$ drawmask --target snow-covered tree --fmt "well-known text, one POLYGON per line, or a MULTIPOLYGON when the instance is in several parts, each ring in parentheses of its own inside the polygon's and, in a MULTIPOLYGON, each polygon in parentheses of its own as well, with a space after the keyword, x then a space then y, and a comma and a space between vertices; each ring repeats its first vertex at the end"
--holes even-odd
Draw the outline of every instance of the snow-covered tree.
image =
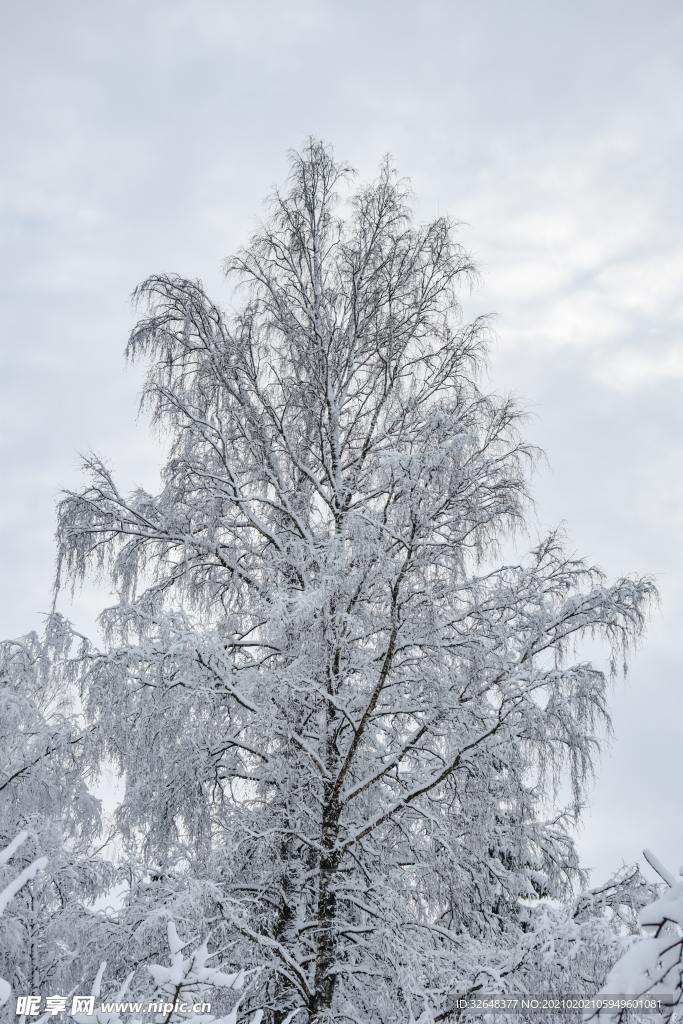
MULTIPOLYGON (((182 1020, 184 1024, 236 1024, 238 1012, 250 979, 244 969, 229 975, 213 962, 215 954, 209 954, 208 939, 200 943, 182 942, 173 921, 169 919, 166 928, 170 961, 167 965, 150 964, 147 969, 148 979, 145 1002, 128 1000, 133 971, 109 997, 103 994, 103 978, 107 962, 101 963, 91 986, 93 1004, 86 1013, 66 1011, 74 1024, 119 1024, 128 1019, 141 1019, 141 1014, 154 1021, 182 1020), (225 1003, 227 994, 228 1012, 218 1014, 209 1012, 210 1007, 225 1003), (140 1010, 132 1009, 136 1002, 140 1010), (149 1006, 159 1007, 151 1012, 149 1006)), ((48 858, 42 857, 30 862, 18 873, 13 870, 18 852, 28 839, 28 832, 23 831, 6 847, 0 851, 0 872, 8 866, 14 877, 0 888, 0 919, 6 914, 8 907, 26 885, 34 881, 48 866, 48 858)), ((0 976, 0 1009, 9 1001, 12 991, 10 983, 0 976)), ((263 1015, 258 1010, 251 1020, 251 1024, 260 1024, 263 1015)), ((51 1017, 49 1012, 40 1018, 42 1023, 51 1017)))
POLYGON ((640 1008, 647 1006, 649 1000, 657 1001, 659 1018, 667 1023, 683 1002, 683 879, 674 877, 649 850, 644 850, 644 856, 666 885, 664 890, 642 908, 638 916, 642 931, 641 935, 631 942, 609 971, 596 998, 605 1000, 605 1005, 589 1015, 589 1019, 607 1024, 619 1024, 633 1017, 633 1012, 629 1010, 628 1002, 639 1001, 640 1008), (612 1006, 609 997, 616 997, 626 1000, 625 1007, 612 1006))
POLYGON ((80 753, 85 737, 68 696, 69 690, 56 673, 75 637, 67 624, 54 615, 49 621, 46 637, 40 638, 33 634, 0 644, 0 847, 8 844, 20 833, 23 842, 14 848, 11 870, 28 871, 32 862, 44 865, 46 870, 28 875, 0 921, 0 974, 10 980, 15 991, 36 994, 54 991, 69 984, 84 947, 92 940, 87 906, 107 883, 107 865, 94 855, 92 845, 100 829, 99 805, 87 789, 85 768, 80 753))
POLYGON ((429 1022, 456 1019, 453 997, 487 979, 515 991, 526 984, 518 953, 533 927, 524 901, 565 897, 580 874, 570 833, 607 719, 605 673, 574 655, 575 643, 588 634, 608 641, 614 671, 641 632, 652 584, 627 577, 608 584, 597 569, 568 553, 558 532, 542 538, 526 558, 501 560, 511 534, 524 528, 532 448, 520 436, 520 413, 513 402, 485 392, 480 383, 488 333, 485 321, 464 322, 456 291, 474 272, 447 219, 415 225, 404 186, 387 163, 376 181, 347 196, 349 171, 313 140, 292 159, 288 188, 273 197, 268 222, 227 266, 245 298, 233 316, 226 316, 195 281, 164 275, 150 277, 136 292, 146 314, 131 334, 128 355, 148 361, 143 402, 170 441, 160 494, 123 494, 100 457, 87 460, 88 484, 60 504, 59 581, 76 583, 92 570, 108 574, 119 600, 102 614, 105 645, 77 661, 96 757, 115 760, 126 782, 117 822, 147 894, 139 903, 135 884, 120 920, 143 922, 145 900, 176 908, 192 890, 181 925, 210 926, 218 944, 248 970, 265 965, 242 1008, 279 1024, 298 1009, 301 1022, 429 1022), (552 808, 559 780, 567 779, 568 807, 552 808))
MULTIPOLYGON (((45 858, 38 858, 25 866, 12 880, 5 883, 4 879, 0 891, 0 918, 6 915, 8 906, 25 885, 36 877, 39 872, 45 867, 47 862, 45 858)), ((20 832, 5 848, 0 850, 0 870, 10 863, 28 836, 26 832, 20 832)), ((6 1004, 11 994, 11 985, 6 978, 0 976, 0 1008, 6 1004)))

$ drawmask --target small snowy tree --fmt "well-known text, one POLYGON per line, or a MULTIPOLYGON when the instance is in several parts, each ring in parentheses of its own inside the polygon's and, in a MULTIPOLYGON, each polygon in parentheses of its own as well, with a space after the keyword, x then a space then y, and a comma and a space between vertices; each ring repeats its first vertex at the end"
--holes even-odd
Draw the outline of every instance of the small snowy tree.
POLYGON ((86 907, 107 883, 107 864, 95 857, 91 846, 100 829, 99 804, 89 793, 81 751, 86 737, 78 724, 68 690, 56 670, 66 655, 74 634, 57 615, 50 619, 46 636, 42 639, 33 634, 0 644, 0 846, 10 842, 19 832, 24 839, 14 854, 13 866, 28 871, 32 862, 49 864, 41 873, 32 872, 0 922, 0 974, 9 976, 16 991, 35 994, 57 991, 70 984, 84 945, 93 939, 86 907))
MULTIPOLYGON (((103 998, 103 981, 107 964, 102 962, 96 974, 91 991, 95 1001, 94 1014, 71 1014, 75 1024, 120 1024, 127 1020, 147 1019, 153 1021, 180 1021, 184 1024, 237 1024, 237 1017, 249 983, 248 973, 243 970, 228 974, 215 964, 215 954, 209 954, 208 939, 199 944, 183 942, 179 937, 174 921, 170 918, 167 923, 167 937, 170 960, 169 965, 150 964, 147 968, 147 982, 134 1000, 130 999, 130 988, 135 972, 131 973, 118 988, 113 997, 103 998), (225 1003, 227 995, 228 1012, 210 1012, 208 1008, 218 1009, 217 1003, 225 1003), (145 1008, 137 1011, 130 1004, 145 1008)), ((250 1024, 260 1024, 263 1014, 257 1011, 251 1019, 250 1024)))
MULTIPOLYGON (((487 338, 485 322, 464 323, 455 291, 474 271, 445 217, 421 227, 412 222, 405 189, 388 164, 347 202, 338 196, 350 173, 314 140, 293 159, 287 189, 272 199, 269 221, 227 268, 246 292, 235 316, 227 318, 195 281, 165 275, 151 277, 136 292, 147 313, 130 336, 129 355, 149 363, 143 401, 171 443, 160 493, 122 494, 102 459, 88 459, 86 489, 63 498, 59 521, 60 579, 76 582, 92 569, 108 573, 119 600, 102 614, 106 646, 82 659, 79 670, 99 758, 114 758, 127 783, 117 820, 132 860, 150 866, 160 899, 176 904, 189 883, 204 895, 186 914, 210 923, 219 943, 247 970, 267 963, 242 1010, 279 1024, 297 1009, 303 1023, 453 1020, 452 999, 483 976, 523 986, 514 955, 530 928, 523 900, 566 896, 579 871, 570 832, 607 718, 604 672, 571 656, 574 642, 589 634, 607 639, 615 668, 642 630, 651 583, 626 577, 608 585, 597 569, 570 555, 557 532, 541 540, 526 559, 498 562, 502 544, 524 523, 532 448, 519 436, 520 414, 512 401, 485 393, 479 382, 487 338), (548 816, 548 802, 563 771, 569 781, 570 807, 548 816)), ((122 917, 139 915, 133 898, 122 917)))
MULTIPOLYGON (((631 943, 609 972, 597 997, 617 996, 627 1000, 658 1000, 660 1005, 659 1016, 664 1021, 669 1021, 683 1001, 683 879, 677 880, 650 851, 644 850, 644 857, 665 883, 665 889, 640 911, 639 920, 643 934, 631 943)), ((592 1019, 613 1024, 620 1024, 634 1015, 627 1008, 613 1008, 608 1005, 590 1015, 592 1019)))
MULTIPOLYGON (((4 916, 10 903, 27 883, 36 877, 39 871, 45 868, 47 862, 45 858, 38 858, 27 865, 9 882, 0 888, 0 919, 4 916)), ((0 852, 0 871, 15 857, 17 852, 27 838, 27 832, 22 832, 0 852)), ((0 1008, 7 1002, 11 994, 11 986, 8 980, 0 976, 0 1008)))

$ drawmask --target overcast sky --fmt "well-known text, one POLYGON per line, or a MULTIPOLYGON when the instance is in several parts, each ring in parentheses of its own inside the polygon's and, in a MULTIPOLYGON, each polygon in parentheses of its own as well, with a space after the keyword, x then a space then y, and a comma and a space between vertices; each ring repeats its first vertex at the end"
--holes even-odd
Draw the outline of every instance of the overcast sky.
MULTIPOLYGON (((220 262, 247 238, 263 210, 261 200, 286 173, 286 151, 316 133, 367 177, 386 151, 413 181, 421 219, 447 212, 463 222, 461 237, 480 263, 482 283, 464 305, 468 313, 495 312, 497 339, 489 374, 494 389, 518 393, 532 414, 527 433, 548 452, 549 466, 536 474, 536 530, 565 521, 573 548, 615 573, 654 573, 663 599, 626 683, 616 683, 612 702, 616 738, 604 757, 578 843, 585 862, 600 876, 650 846, 675 871, 683 859, 680 634, 683 620, 682 485, 683 411, 683 5, 675 0, 568 0, 299 2, 136 0, 24 3, 0 0, 0 271, 1 305, 0 448, 0 631, 4 637, 37 628, 50 603, 55 499, 61 487, 78 485, 77 452, 93 449, 107 458, 124 484, 155 487, 159 456, 143 422, 136 422, 138 372, 124 366, 122 351, 132 319, 128 296, 150 272, 171 271, 202 278, 219 302, 227 299, 220 262)), ((91 593, 62 609, 89 626, 96 606, 91 593)))

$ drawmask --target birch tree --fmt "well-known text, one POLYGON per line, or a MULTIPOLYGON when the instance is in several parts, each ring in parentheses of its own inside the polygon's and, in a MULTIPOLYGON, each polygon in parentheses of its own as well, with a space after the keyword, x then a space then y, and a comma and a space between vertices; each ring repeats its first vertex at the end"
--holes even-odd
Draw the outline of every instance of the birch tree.
POLYGON ((104 460, 88 457, 84 489, 63 497, 58 526, 59 586, 98 571, 116 588, 117 602, 101 614, 105 642, 76 665, 91 724, 94 757, 115 760, 126 782, 117 822, 133 859, 152 868, 158 897, 177 904, 187 878, 202 895, 185 910, 210 923, 246 970, 267 964, 243 1009, 278 1024, 295 1012, 303 1023, 455 1020, 454 996, 477 986, 523 987, 517 952, 530 927, 529 901, 566 896, 580 873, 569 829, 579 811, 607 715, 605 676, 619 667, 640 634, 653 588, 648 580, 624 577, 608 584, 598 569, 571 554, 557 531, 537 541, 527 557, 502 559, 513 533, 523 537, 533 448, 522 437, 520 410, 482 387, 488 324, 465 321, 458 297, 475 270, 447 218, 415 224, 404 184, 386 162, 375 181, 352 192, 352 173, 322 143, 312 141, 291 159, 290 180, 271 200, 267 222, 225 268, 235 285, 235 312, 225 315, 197 282, 173 275, 152 275, 135 292, 143 316, 131 334, 127 355, 147 364, 143 404, 169 443, 160 493, 122 493, 104 460), (609 671, 580 659, 575 644, 587 635, 604 638, 611 654, 609 671), (555 800, 558 780, 567 780, 567 807, 555 800))

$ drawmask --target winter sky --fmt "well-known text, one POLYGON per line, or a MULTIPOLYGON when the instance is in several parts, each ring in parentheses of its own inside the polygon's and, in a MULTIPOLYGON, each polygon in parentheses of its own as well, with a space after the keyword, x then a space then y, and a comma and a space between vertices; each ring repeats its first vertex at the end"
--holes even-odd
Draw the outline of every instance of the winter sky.
MULTIPOLYGON (((461 238, 480 263, 482 282, 464 301, 466 313, 495 312, 497 340, 489 372, 493 388, 518 393, 531 414, 527 434, 546 450, 550 464, 537 472, 534 531, 565 522, 574 548, 614 574, 635 572, 655 574, 663 599, 626 683, 617 682, 612 697, 615 738, 603 761, 578 841, 583 858, 599 877, 649 846, 675 871, 683 859, 681 791, 683 566, 683 188, 683 6, 675 0, 520 0, 441 0, 288 0, 242 3, 231 0, 147 0, 29 2, 0 1, 0 268, 2 315, 0 397, 0 568, 0 629, 4 637, 37 628, 50 605, 55 499, 61 487, 78 485, 77 452, 93 449, 107 458, 122 483, 155 488, 159 455, 143 421, 136 421, 139 372, 123 365, 122 350, 133 318, 127 296, 152 271, 174 271, 203 280, 217 299, 229 302, 219 265, 248 235, 263 211, 261 200, 286 172, 286 151, 314 133, 368 177, 387 150, 414 185, 421 219, 448 212, 463 222, 461 238)), ((101 598, 90 591, 60 608, 89 630, 101 598)))

